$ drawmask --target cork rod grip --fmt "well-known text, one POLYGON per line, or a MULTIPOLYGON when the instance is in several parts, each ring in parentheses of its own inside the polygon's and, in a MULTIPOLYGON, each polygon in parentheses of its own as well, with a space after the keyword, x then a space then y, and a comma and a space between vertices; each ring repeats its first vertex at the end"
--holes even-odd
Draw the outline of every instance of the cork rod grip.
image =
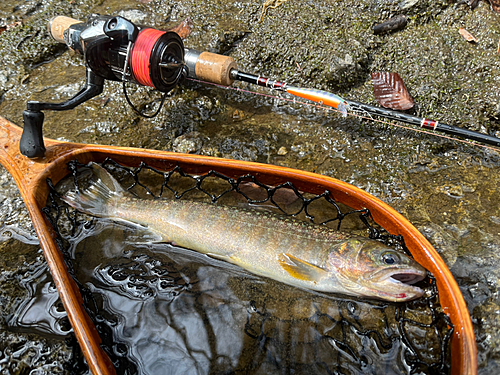
POLYGON ((195 69, 197 78, 205 81, 223 85, 229 86, 235 81, 231 77, 231 70, 237 69, 236 63, 232 57, 206 52, 202 52, 198 58, 195 69))
POLYGON ((57 16, 49 21, 48 27, 50 35, 58 42, 65 43, 64 37, 64 33, 71 25, 75 24, 82 23, 82 21, 68 17, 64 16, 57 16))

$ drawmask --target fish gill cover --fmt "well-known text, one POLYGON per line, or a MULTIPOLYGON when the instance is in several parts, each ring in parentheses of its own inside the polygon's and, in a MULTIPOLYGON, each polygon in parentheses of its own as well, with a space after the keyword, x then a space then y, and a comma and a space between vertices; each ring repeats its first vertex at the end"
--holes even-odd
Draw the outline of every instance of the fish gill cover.
MULTIPOLYGON (((446 374, 450 372, 450 338, 453 332, 451 322, 442 311, 435 282, 431 276, 417 284, 426 291, 422 298, 402 303, 365 300, 304 290, 263 277, 256 276, 236 266, 171 244, 152 243, 148 233, 142 233, 135 227, 85 215, 67 206, 59 197, 69 190, 82 189, 92 184, 90 169, 76 161, 69 164, 72 175, 52 190, 45 212, 55 229, 68 266, 79 286, 87 307, 118 373, 139 374, 190 373, 249 373, 276 374, 285 372, 331 374, 393 373, 398 374, 446 374)), ((318 196, 301 191, 285 180, 273 187, 262 183, 255 176, 247 175, 234 179, 214 171, 201 175, 189 175, 179 167, 163 172, 143 164, 137 168, 127 168, 107 159, 102 165, 128 190, 138 197, 146 199, 185 199, 273 212, 328 226, 338 230, 369 236, 408 253, 402 238, 391 235, 374 223, 368 211, 356 211, 336 202, 328 191, 318 196)))

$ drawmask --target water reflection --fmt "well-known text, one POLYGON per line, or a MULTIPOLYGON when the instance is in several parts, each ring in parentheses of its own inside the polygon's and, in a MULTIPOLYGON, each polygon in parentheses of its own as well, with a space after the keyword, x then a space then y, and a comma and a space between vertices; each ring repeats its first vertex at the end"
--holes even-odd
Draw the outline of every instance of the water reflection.
POLYGON ((124 373, 157 374, 218 374, 235 373, 258 374, 307 373, 377 374, 434 373, 439 364, 440 329, 423 327, 432 322, 432 315, 424 303, 411 303, 405 309, 406 319, 401 316, 401 305, 336 298, 291 287, 272 280, 254 276, 239 268, 192 251, 165 244, 136 243, 140 239, 134 229, 103 220, 81 227, 70 248, 77 279, 91 292, 93 301, 90 306, 100 327, 111 332, 107 344, 120 364, 118 371, 124 373), (418 345, 418 355, 405 341, 403 331, 418 345), (418 364, 422 358, 431 366, 418 364))
POLYGON ((67 315, 59 298, 59 295, 48 269, 47 263, 39 256, 36 263, 31 266, 29 270, 20 281, 20 285, 26 290, 27 294, 22 300, 19 306, 9 320, 8 325, 13 331, 36 332, 46 337, 54 337, 67 336, 72 330, 68 320, 67 315))

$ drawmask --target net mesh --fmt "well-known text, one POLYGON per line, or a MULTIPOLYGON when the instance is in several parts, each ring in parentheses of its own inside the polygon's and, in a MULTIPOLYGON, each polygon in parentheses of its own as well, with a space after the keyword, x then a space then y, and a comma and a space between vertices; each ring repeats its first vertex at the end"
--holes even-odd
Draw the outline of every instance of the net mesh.
MULTIPOLYGON (((390 303, 360 300, 338 296, 326 296, 299 290, 273 281, 255 277, 231 265, 220 264, 167 244, 151 246, 140 242, 130 247, 134 237, 133 230, 125 228, 127 245, 110 245, 109 240, 115 233, 115 227, 71 209, 60 198, 61 191, 81 188, 91 183, 91 178, 85 178, 86 166, 75 161, 68 163, 71 177, 55 187, 49 182, 51 192, 44 212, 54 228, 70 272, 79 286, 87 309, 100 333, 104 347, 119 373, 154 373, 150 362, 170 364, 173 373, 193 368, 202 373, 305 373, 350 374, 375 373, 450 374, 450 340, 454 327, 441 308, 435 281, 431 275, 419 284, 426 291, 423 298, 403 303, 390 303), (156 341, 149 339, 142 353, 137 324, 130 321, 159 319, 164 329, 172 328, 178 335, 169 336, 165 333, 156 341), (92 258, 90 251, 108 246, 124 246, 110 256, 86 263, 81 259, 92 258), (137 302, 141 307, 132 319, 128 314, 136 307, 118 308, 117 295, 137 302), (162 363, 158 357, 149 358, 144 353, 156 349, 169 359, 162 363), (190 324, 204 326, 203 333, 192 333, 190 324), (154 315, 141 315, 147 307, 155 305, 154 315), (208 350, 191 336, 204 337, 208 350), (201 318, 198 323, 189 322, 191 317, 201 318), (86 237, 90 233, 97 238, 94 242, 86 237), (189 355, 179 357, 179 350, 189 355)), ((409 253, 401 236, 391 235, 373 221, 368 210, 354 210, 337 202, 328 191, 318 195, 301 191, 288 181, 272 186, 261 183, 256 176, 248 175, 232 178, 215 171, 199 175, 186 174, 179 166, 162 172, 143 163, 137 168, 124 167, 110 158, 101 164, 126 188, 143 199, 190 199, 271 211, 358 234, 363 234, 409 253)))

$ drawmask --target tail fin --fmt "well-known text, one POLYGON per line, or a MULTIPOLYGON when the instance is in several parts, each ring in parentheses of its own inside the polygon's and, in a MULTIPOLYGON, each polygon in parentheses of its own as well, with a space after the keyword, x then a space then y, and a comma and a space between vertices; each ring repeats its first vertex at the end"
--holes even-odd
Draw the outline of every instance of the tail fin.
POLYGON ((94 216, 103 217, 108 216, 108 205, 111 198, 118 197, 128 194, 120 185, 116 179, 105 169, 97 164, 91 163, 92 172, 98 178, 90 187, 85 190, 80 192, 70 191, 62 198, 66 203, 80 211, 94 216))

